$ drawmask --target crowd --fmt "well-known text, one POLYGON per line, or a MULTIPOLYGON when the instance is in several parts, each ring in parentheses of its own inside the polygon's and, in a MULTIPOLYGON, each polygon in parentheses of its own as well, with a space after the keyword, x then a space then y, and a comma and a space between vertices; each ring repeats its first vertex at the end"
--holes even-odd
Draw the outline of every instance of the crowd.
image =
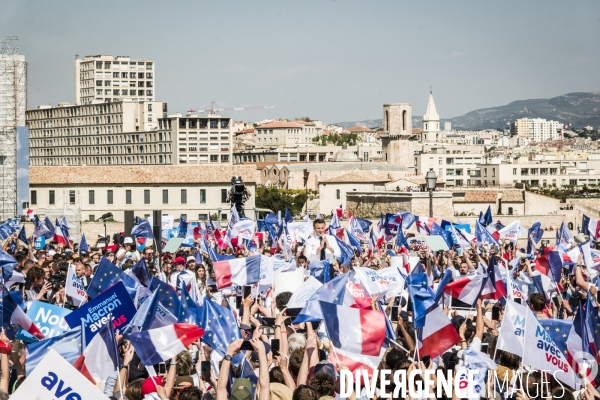
MULTIPOLYGON (((589 352, 597 359, 598 313, 594 235, 585 228, 576 236, 562 226, 552 247, 540 240, 539 228, 526 230, 518 225, 511 241, 509 227, 483 220, 476 222, 486 229, 486 235, 474 237, 454 227, 451 235, 436 233, 436 226, 419 225, 419 218, 405 213, 385 217, 376 225, 355 217, 347 230, 317 217, 307 234, 286 233, 285 219, 249 239, 227 240, 228 232, 214 232, 214 227, 207 227, 190 247, 179 247, 174 253, 164 254, 152 246, 140 247, 135 239, 125 236, 111 247, 86 246, 80 250, 77 243, 51 241, 36 251, 33 236, 25 244, 16 232, 4 240, 1 257, 5 287, 3 298, 3 332, 0 336, 0 399, 7 399, 28 381, 28 347, 33 343, 9 328, 24 324, 8 316, 7 298, 12 296, 24 311, 36 301, 76 310, 79 304, 66 291, 69 272, 88 293, 98 292, 99 275, 109 267, 125 273, 110 284, 132 278, 136 287, 148 289, 149 294, 168 286, 179 296, 180 308, 173 310, 171 325, 194 321, 205 333, 155 364, 149 366, 130 332, 161 329, 166 325, 153 321, 138 330, 121 326, 113 333, 119 356, 113 372, 95 383, 108 398, 131 400, 154 399, 318 400, 340 398, 342 392, 352 393, 344 398, 365 400, 386 397, 375 375, 376 389, 371 394, 368 383, 361 382, 358 393, 353 385, 340 388, 340 371, 363 369, 370 374, 377 370, 405 371, 407 376, 417 368, 423 378, 426 371, 456 371, 469 365, 469 356, 492 361, 493 368, 485 368, 476 398, 517 399, 600 399, 596 386, 600 380, 572 361, 572 349, 589 352), (520 307, 529 309, 544 329, 561 329, 566 332, 561 342, 550 340, 570 362, 574 382, 557 379, 541 365, 532 364, 526 345, 535 332, 527 330, 517 342, 505 336, 504 325, 520 307), (357 327, 342 318, 346 308, 366 313, 360 315, 377 325, 369 339, 355 335, 357 327), (303 280, 294 292, 277 290, 272 280, 264 286, 265 274, 302 274, 303 280), (450 242, 447 250, 432 249, 425 238, 437 235, 450 242), (261 271, 259 281, 252 279, 251 257, 260 257, 261 271), (196 318, 178 317, 185 304, 198 308, 196 318), (420 234, 404 233, 416 221, 420 234), (224 315, 233 319, 232 326, 219 325, 224 315), (528 247, 519 248, 516 237, 525 237, 528 247), (378 347, 374 353, 363 350, 374 342, 378 347), (232 269, 240 264, 243 278, 232 269), (304 291, 309 294, 303 300, 295 297, 304 291), (353 350, 354 340, 362 350, 353 350), (305 289, 316 280, 312 290, 305 289)), ((438 380, 425 392, 437 398, 438 380)), ((394 382, 385 384, 386 393, 395 393, 394 382)), ((397 391, 392 398, 412 398, 397 391)), ((136 298, 136 309, 146 306, 136 298)), ((173 309, 161 298, 165 310, 173 309)))

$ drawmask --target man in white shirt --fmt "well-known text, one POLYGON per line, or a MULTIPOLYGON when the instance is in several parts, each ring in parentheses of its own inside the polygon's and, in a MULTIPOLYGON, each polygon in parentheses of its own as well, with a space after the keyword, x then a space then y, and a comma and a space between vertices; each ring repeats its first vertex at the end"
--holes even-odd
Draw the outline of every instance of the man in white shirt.
POLYGON ((341 256, 341 252, 334 236, 325 234, 325 221, 322 219, 314 219, 313 226, 314 231, 306 241, 305 250, 305 254, 309 261, 309 263, 316 262, 323 260, 327 260, 332 258, 341 256))

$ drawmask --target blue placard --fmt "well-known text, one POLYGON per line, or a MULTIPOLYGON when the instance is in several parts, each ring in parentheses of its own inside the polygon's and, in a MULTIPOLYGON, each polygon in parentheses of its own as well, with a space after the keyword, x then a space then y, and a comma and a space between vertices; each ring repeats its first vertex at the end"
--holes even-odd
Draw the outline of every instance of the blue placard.
POLYGON ((36 250, 39 250, 45 247, 46 243, 46 239, 45 236, 41 236, 41 237, 36 238, 34 245, 36 250))
POLYGON ((27 314, 35 325, 39 328, 45 338, 49 338, 59 336, 70 329, 69 325, 65 322, 65 317, 71 313, 71 310, 58 306, 53 305, 35 300, 31 304, 27 312, 27 314))
POLYGON ((471 228, 469 224, 449 224, 445 226, 445 230, 448 231, 452 232, 451 225, 464 231, 470 234, 471 232, 471 228))
POLYGON ((72 329, 80 325, 83 318, 85 326, 86 343, 89 343, 93 337, 97 334, 102 326, 107 323, 109 314, 112 314, 114 319, 113 324, 114 329, 123 329, 135 315, 136 311, 135 307, 123 283, 119 282, 108 289, 89 302, 82 305, 64 318, 72 329))

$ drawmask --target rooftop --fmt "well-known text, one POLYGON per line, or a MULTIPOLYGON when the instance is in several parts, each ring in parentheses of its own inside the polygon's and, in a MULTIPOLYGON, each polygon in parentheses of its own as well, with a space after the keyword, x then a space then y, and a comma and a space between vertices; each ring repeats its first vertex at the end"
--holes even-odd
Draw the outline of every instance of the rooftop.
POLYGON ((282 129, 287 128, 298 129, 303 127, 299 124, 294 122, 278 121, 274 121, 257 127, 256 129, 282 129))
POLYGON ((319 183, 362 183, 366 182, 373 183, 383 183, 392 181, 387 175, 378 175, 373 173, 369 171, 353 171, 331 178, 319 181, 319 183))
POLYGON ((247 183, 256 182, 256 165, 211 165, 202 164, 198 165, 173 165, 113 166, 30 166, 30 185, 80 185, 101 184, 105 185, 124 184, 170 184, 187 183, 191 184, 202 183, 229 183, 232 176, 239 175, 247 183))
POLYGON ((373 132, 373 130, 368 128, 364 126, 357 126, 359 125, 346 129, 350 132, 373 132))
POLYGON ((502 202, 523 202, 523 192, 521 191, 515 190, 512 190, 508 191, 503 191, 502 194, 502 202))
POLYGON ((465 196, 462 202, 485 203, 495 203, 498 197, 498 191, 480 190, 473 190, 465 192, 465 196))

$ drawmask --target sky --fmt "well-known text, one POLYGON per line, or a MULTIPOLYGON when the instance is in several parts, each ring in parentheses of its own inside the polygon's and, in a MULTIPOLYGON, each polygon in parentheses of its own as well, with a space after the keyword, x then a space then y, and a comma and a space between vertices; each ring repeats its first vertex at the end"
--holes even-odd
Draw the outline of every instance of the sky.
POLYGON ((19 35, 20 53, 27 57, 29 77, 29 107, 74 100, 74 55, 127 55, 133 58, 152 58, 156 64, 156 99, 169 101, 169 112, 181 112, 217 101, 228 107, 248 105, 269 105, 276 109, 223 113, 237 120, 254 121, 270 118, 294 118, 307 116, 327 123, 381 118, 383 103, 406 102, 413 104, 413 115, 422 115, 426 108, 429 90, 432 86, 438 114, 443 118, 455 117, 476 109, 503 105, 515 100, 552 97, 571 92, 600 91, 600 47, 600 2, 595 0, 569 2, 552 0, 536 1, 507 0, 492 2, 466 1, 344 1, 340 0, 264 1, 114 1, 12 1, 3 5, 0 14, 0 36, 19 35))

